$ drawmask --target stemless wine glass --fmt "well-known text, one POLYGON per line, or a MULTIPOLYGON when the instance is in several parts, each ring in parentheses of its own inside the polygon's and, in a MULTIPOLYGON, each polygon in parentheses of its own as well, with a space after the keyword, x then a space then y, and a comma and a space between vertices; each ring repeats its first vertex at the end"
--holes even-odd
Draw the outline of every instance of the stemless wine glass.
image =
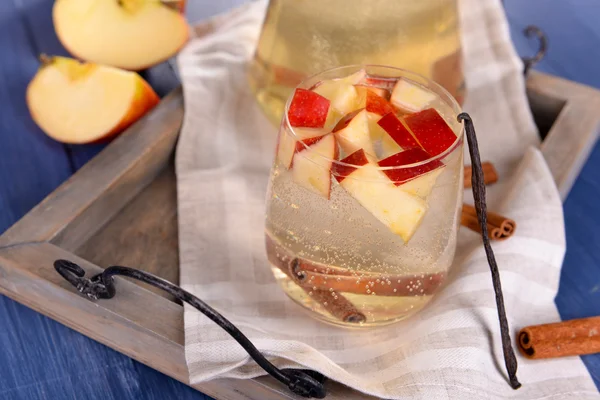
POLYGON ((331 323, 347 326, 377 326, 401 320, 423 308, 443 284, 454 257, 463 195, 463 127, 455 118, 462 111, 455 99, 439 85, 420 75, 398 68, 370 65, 354 65, 331 69, 308 78, 299 85, 288 99, 278 135, 278 142, 267 194, 266 223, 266 247, 273 274, 287 295, 316 317, 331 323))

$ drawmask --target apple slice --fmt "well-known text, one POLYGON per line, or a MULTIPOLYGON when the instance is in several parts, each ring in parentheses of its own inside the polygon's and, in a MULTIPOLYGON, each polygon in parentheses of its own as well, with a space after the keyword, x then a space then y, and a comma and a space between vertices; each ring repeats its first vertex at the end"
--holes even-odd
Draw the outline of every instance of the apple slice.
POLYGON ((42 65, 27 87, 26 99, 29 110, 34 121, 47 135, 58 141, 65 143, 81 144, 105 140, 121 132, 159 103, 160 99, 151 87, 137 73, 89 63, 81 63, 74 59, 62 57, 45 57, 42 61, 42 65))
POLYGON ((404 126, 399 118, 393 113, 388 113, 381 118, 377 123, 402 149, 419 148, 421 147, 415 138, 408 129, 404 126))
POLYGON ((378 220, 403 239, 405 243, 411 239, 419 226, 427 210, 427 205, 421 198, 412 195, 395 186, 389 178, 379 169, 378 165, 370 162, 365 152, 361 149, 342 160, 341 163, 355 165, 356 167, 339 164, 335 165, 332 172, 341 186, 378 220))
POLYGON ((410 82, 404 79, 399 79, 394 86, 390 100, 391 103, 398 108, 406 112, 419 112, 429 105, 432 101, 436 99, 436 94, 416 84, 410 82))
POLYGON ((337 140, 345 154, 350 154, 360 149, 364 149, 369 156, 375 156, 375 152, 369 131, 369 126, 368 113, 364 108, 360 110, 357 110, 343 117, 338 123, 333 130, 337 140))
POLYGON ((325 135, 327 131, 321 128, 294 128, 294 133, 284 129, 281 130, 278 138, 277 151, 277 161, 287 169, 291 167, 295 152, 303 150, 306 147, 303 145, 309 146, 317 140, 325 135))
POLYGON ((109 1, 87 0, 55 0, 53 8, 53 22, 58 38, 67 50, 79 58, 92 62, 133 70, 141 70, 159 63, 173 56, 188 41, 189 28, 184 15, 177 9, 183 6, 184 2, 162 2, 158 0, 113 0, 109 1))
POLYGON ((288 111, 288 119, 292 127, 302 127, 321 128, 325 125, 328 115, 328 111, 330 107, 330 101, 324 97, 312 91, 305 89, 297 88, 290 104, 288 111))
POLYGON ((425 151, 432 156, 438 155, 444 152, 456 142, 457 136, 444 119, 434 108, 430 108, 417 113, 408 115, 404 117, 404 121, 414 136, 419 142, 425 151))
POLYGON ((310 146, 306 147, 302 143, 298 143, 298 150, 293 157, 292 170, 293 180, 301 186, 328 199, 330 198, 331 182, 331 171, 333 160, 337 159, 337 145, 335 137, 331 133, 319 138, 311 140, 310 146), (300 146, 304 147, 300 150, 300 146))

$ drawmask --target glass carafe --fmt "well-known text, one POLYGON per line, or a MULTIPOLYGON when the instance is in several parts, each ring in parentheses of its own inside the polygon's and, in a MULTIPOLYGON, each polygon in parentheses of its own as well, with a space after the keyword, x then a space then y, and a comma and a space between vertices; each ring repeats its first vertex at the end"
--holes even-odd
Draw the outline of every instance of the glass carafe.
POLYGON ((306 77, 330 68, 352 64, 375 64, 392 66, 411 70, 433 80, 449 91, 451 95, 461 103, 464 95, 464 83, 457 0, 270 0, 255 55, 250 66, 249 76, 250 84, 260 105, 268 117, 276 124, 280 122, 286 100, 296 85, 306 77))

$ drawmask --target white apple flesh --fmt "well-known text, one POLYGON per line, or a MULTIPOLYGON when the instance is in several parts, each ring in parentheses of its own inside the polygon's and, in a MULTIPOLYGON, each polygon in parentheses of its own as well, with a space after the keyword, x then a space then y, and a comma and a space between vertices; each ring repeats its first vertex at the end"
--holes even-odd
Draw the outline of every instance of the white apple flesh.
POLYGON ((62 57, 53 57, 46 59, 28 86, 26 96, 27 104, 33 119, 40 128, 49 136, 60 142, 81 144, 105 140, 121 132, 161 101, 152 88, 137 73, 89 63, 81 63, 74 59, 62 57))
POLYGON ((399 79, 394 86, 390 100, 393 105, 403 111, 412 113, 414 112, 418 112, 426 108, 430 103, 436 99, 436 94, 404 79, 399 79))
POLYGON ((88 61, 131 70, 140 70, 157 64, 173 56, 187 41, 189 34, 189 28, 185 18, 176 8, 183 6, 184 1, 174 8, 158 0, 56 0, 53 7, 53 22, 58 38, 67 50, 78 58, 88 61))
POLYGON ((353 163, 357 168, 346 167, 334 168, 334 175, 342 187, 376 218, 393 232, 401 237, 405 243, 409 241, 415 233, 427 211, 427 203, 420 198, 412 195, 394 185, 387 175, 381 171, 377 165, 370 162, 364 154, 355 153, 344 159, 340 163, 353 163))
MULTIPOLYGON (((331 134, 327 134, 309 146, 295 153, 293 157, 292 168, 292 174, 294 182, 310 191, 318 194, 327 199, 330 197, 331 185, 331 171, 333 160, 337 159, 337 146, 335 137, 331 134)), ((305 146, 299 143, 298 147, 305 146)))
POLYGON ((369 130, 369 121, 367 112, 364 108, 363 110, 358 110, 342 118, 333 131, 340 146, 345 154, 350 154, 362 148, 369 156, 375 157, 375 153, 369 130))

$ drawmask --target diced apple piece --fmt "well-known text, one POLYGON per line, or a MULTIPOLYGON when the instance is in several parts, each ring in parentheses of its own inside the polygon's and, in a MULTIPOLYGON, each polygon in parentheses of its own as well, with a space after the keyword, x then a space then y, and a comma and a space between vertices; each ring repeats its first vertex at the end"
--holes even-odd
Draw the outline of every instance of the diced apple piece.
POLYGON ((350 154, 360 149, 364 149, 367 154, 371 156, 375 156, 375 151, 370 137, 368 121, 368 115, 366 110, 362 109, 363 110, 357 110, 347 115, 339 121, 333 131, 342 149, 346 154, 350 154))
MULTIPOLYGON (((308 147, 296 152, 293 158, 292 169, 293 180, 301 186, 328 199, 329 199, 331 187, 331 171, 333 160, 337 159, 337 145, 335 137, 331 133, 311 142, 308 147)), ((298 143, 299 147, 305 145, 298 143)))
POLYGON ((457 136, 446 122, 435 109, 430 108, 417 113, 405 116, 404 121, 414 136, 419 142, 425 151, 432 156, 438 155, 444 152, 456 142, 457 136))
POLYGON ((353 154, 341 161, 343 163, 361 165, 355 168, 341 165, 334 166, 333 172, 341 186, 376 218, 389 228, 393 232, 399 235, 405 243, 409 241, 419 226, 427 210, 427 205, 423 200, 406 192, 395 186, 376 164, 369 162, 365 152, 360 149, 357 153, 353 154))
POLYGON ((390 103, 384 98, 374 93, 374 92, 363 86, 355 86, 359 97, 357 108, 365 108, 368 112, 376 114, 382 116, 386 114, 394 111, 394 109, 390 103))
POLYGON ((393 113, 388 113, 381 118, 378 122, 378 125, 385 130, 394 141, 403 149, 417 148, 421 147, 415 138, 408 129, 404 126, 399 118, 393 113))
POLYGON ((412 167, 403 167, 405 166, 422 162, 432 157, 423 149, 417 148, 413 148, 395 154, 387 158, 382 160, 378 163, 380 167, 397 167, 383 170, 386 175, 398 186, 419 176, 444 166, 442 162, 438 160, 433 160, 424 164, 412 167))
POLYGON ((422 110, 430 104, 436 98, 436 94, 416 84, 414 84, 404 79, 399 79, 396 83, 392 92, 391 98, 390 100, 392 104, 401 110, 408 112, 418 112, 422 110))
POLYGON ((297 88, 292 99, 288 112, 288 119, 292 127, 299 127, 322 128, 325 124, 330 106, 330 101, 326 98, 312 91, 300 88, 297 88))
POLYGON ((357 91, 353 85, 342 81, 329 80, 321 83, 314 89, 314 92, 330 100, 332 107, 338 110, 343 114, 347 114, 357 108, 358 104, 358 95, 357 91))
POLYGON ((55 0, 53 8, 53 23, 57 36, 66 49, 78 58, 91 62, 132 70, 141 70, 159 63, 176 54, 187 41, 190 29, 184 16, 180 11, 184 5, 185 1, 115 0, 55 0))
POLYGON ((43 60, 43 64, 27 87, 26 101, 33 120, 47 135, 60 142, 78 144, 104 141, 120 133, 159 103, 160 99, 148 83, 141 78, 137 73, 91 63, 82 63, 75 59, 63 57, 51 57, 43 60))
POLYGON ((389 99, 391 94, 390 94, 389 90, 383 88, 370 86, 361 84, 358 84, 354 86, 360 91, 361 88, 364 88, 369 91, 376 95, 381 97, 387 100, 389 99))
POLYGON ((374 88, 380 88, 386 90, 387 92, 391 92, 396 84, 397 78, 371 76, 367 76, 359 83, 367 85, 374 88))
POLYGON ((368 117, 369 132, 377 158, 382 159, 399 152, 403 150, 391 137, 383 128, 378 125, 378 121, 382 118, 381 115, 369 112, 368 117))
POLYGON ((321 128, 294 128, 294 133, 288 131, 284 129, 282 129, 279 135, 277 149, 277 159, 280 164, 289 169, 292 163, 294 153, 298 150, 300 142, 303 142, 307 145, 309 145, 318 139, 324 136, 327 132, 321 128))
POLYGON ((439 168, 424 174, 418 177, 400 185, 399 188, 406 192, 420 197, 425 199, 429 196, 434 187, 438 177, 443 171, 443 168, 439 168))

